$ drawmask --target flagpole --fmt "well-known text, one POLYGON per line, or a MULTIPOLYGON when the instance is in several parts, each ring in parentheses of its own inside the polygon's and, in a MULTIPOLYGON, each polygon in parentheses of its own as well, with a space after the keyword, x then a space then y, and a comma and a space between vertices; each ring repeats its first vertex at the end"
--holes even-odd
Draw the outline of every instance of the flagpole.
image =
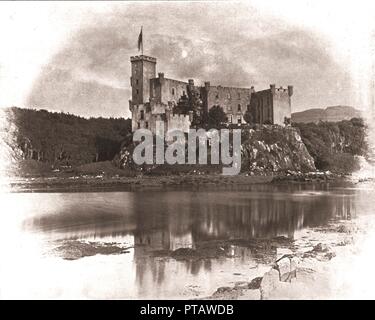
POLYGON ((144 43, 143 38, 143 26, 141 26, 142 38, 142 56, 143 54, 143 41, 144 43))

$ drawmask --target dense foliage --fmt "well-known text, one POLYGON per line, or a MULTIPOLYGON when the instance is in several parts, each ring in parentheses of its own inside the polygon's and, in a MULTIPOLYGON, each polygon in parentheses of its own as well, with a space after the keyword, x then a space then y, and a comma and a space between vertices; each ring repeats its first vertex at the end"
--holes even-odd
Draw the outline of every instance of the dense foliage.
POLYGON ((88 119, 70 114, 49 112, 45 110, 22 109, 16 107, 12 107, 6 111, 8 120, 9 130, 11 125, 15 128, 13 141, 22 152, 26 159, 32 159, 52 164, 63 165, 75 165, 98 161, 112 160, 115 155, 120 149, 121 143, 131 131, 131 120, 122 118, 92 118, 88 119))
POLYGON ((188 90, 188 94, 182 96, 174 107, 173 110, 174 113, 183 114, 188 115, 192 111, 193 119, 191 123, 192 127, 200 127, 204 126, 205 122, 204 114, 203 109, 203 103, 200 97, 199 92, 195 89, 191 89, 193 90, 188 90))
POLYGON ((355 156, 365 156, 367 152, 366 133, 366 128, 362 119, 358 118, 354 118, 350 120, 345 120, 338 122, 300 123, 292 124, 299 129, 302 139, 308 150, 314 159, 317 169, 324 170, 330 170, 336 172, 347 173, 352 171, 358 169, 358 162, 355 156))
POLYGON ((208 124, 209 128, 219 128, 221 127, 223 123, 227 122, 227 118, 226 114, 223 109, 223 108, 217 105, 218 106, 214 106, 211 108, 210 109, 208 113, 208 124))

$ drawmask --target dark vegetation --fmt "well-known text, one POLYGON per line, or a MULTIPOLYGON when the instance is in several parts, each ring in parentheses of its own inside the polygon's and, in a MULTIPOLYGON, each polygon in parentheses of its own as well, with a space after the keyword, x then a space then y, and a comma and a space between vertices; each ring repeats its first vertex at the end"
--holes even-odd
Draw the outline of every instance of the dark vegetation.
POLYGON ((227 121, 227 117, 222 107, 218 106, 214 106, 209 110, 208 115, 208 124, 210 128, 220 128, 224 122, 225 123, 227 121))
POLYGON ((88 119, 70 114, 50 112, 43 110, 24 109, 13 107, 6 111, 8 125, 13 124, 16 129, 12 141, 18 149, 22 150, 23 157, 27 160, 35 160, 54 167, 65 166, 76 166, 94 162, 112 160, 121 147, 121 143, 131 131, 131 120, 122 118, 92 118, 88 119))
MULTIPOLYGON (((45 110, 24 109, 13 107, 6 110, 9 135, 8 145, 15 150, 22 150, 18 154, 18 169, 20 174, 25 173, 35 176, 49 175, 54 168, 70 174, 87 175, 132 176, 138 173, 130 168, 126 169, 120 167, 117 163, 121 154, 122 147, 132 145, 131 124, 131 119, 115 118, 92 118, 88 119, 70 114, 49 112, 45 110)), ((297 128, 308 151, 313 158, 317 170, 329 170, 336 173, 349 173, 359 168, 356 156, 365 156, 367 152, 366 135, 366 127, 362 119, 358 118, 353 119, 336 122, 304 123, 294 123, 293 126, 297 128)), ((198 168, 186 165, 171 170, 170 166, 163 165, 153 170, 155 175, 161 175, 189 173, 198 171, 203 174, 211 174, 215 172, 221 172, 221 167, 202 166, 198 168)), ((195 127, 201 127, 203 119, 201 106, 196 95, 190 95, 180 101, 175 111, 184 112, 193 111, 196 119, 195 127)), ((227 117, 222 108, 218 106, 210 109, 207 119, 211 127, 221 128, 227 117)))
POLYGON ((293 126, 299 129, 303 141, 314 160, 316 168, 320 170, 329 170, 338 173, 349 173, 360 168, 356 156, 366 156, 368 147, 366 141, 366 126, 361 118, 352 118, 354 119, 337 122, 301 123, 294 123, 293 126))
POLYGON ((188 114, 192 113, 193 119, 191 123, 192 127, 200 127, 204 126, 206 116, 203 111, 203 103, 200 97, 199 91, 195 89, 188 89, 187 95, 183 95, 179 100, 176 105, 173 109, 173 113, 182 114, 188 115, 188 114))

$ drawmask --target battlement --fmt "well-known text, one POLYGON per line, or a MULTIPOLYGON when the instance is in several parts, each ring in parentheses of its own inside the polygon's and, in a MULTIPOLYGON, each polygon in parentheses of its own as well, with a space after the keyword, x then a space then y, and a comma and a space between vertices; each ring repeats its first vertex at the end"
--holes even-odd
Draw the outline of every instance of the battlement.
POLYGON ((252 90, 250 88, 238 87, 222 86, 223 85, 211 86, 210 83, 211 82, 205 82, 205 86, 207 84, 207 85, 210 89, 224 91, 228 90, 241 91, 246 92, 244 91, 248 91, 252 90))
POLYGON ((156 63, 157 59, 153 57, 142 55, 138 55, 140 56, 131 56, 130 59, 131 62, 142 61, 146 61, 154 63, 156 63))
POLYGON ((189 115, 179 114, 172 114, 172 112, 169 116, 169 120, 180 121, 190 121, 190 117, 189 115))
POLYGON ((278 88, 275 88, 275 91, 278 92, 286 92, 289 90, 285 88, 283 88, 282 86, 278 88))
POLYGON ((276 88, 275 84, 271 84, 270 87, 270 89, 273 95, 274 94, 277 92, 280 93, 288 93, 289 96, 292 96, 293 94, 293 86, 290 85, 285 88, 284 89, 281 85, 279 88, 276 88))
POLYGON ((182 97, 186 98, 190 95, 198 96, 202 104, 202 110, 206 113, 214 106, 221 106, 228 117, 228 122, 241 124, 247 121, 243 116, 246 111, 250 111, 254 123, 272 123, 284 125, 285 118, 290 118, 291 110, 291 97, 293 93, 293 85, 276 87, 274 83, 264 90, 256 91, 254 87, 236 87, 217 85, 212 85, 208 80, 202 84, 195 83, 194 78, 183 81, 167 78, 163 72, 156 72, 156 58, 143 55, 130 56, 132 73, 131 78, 132 98, 128 105, 132 113, 132 129, 143 128, 149 128, 155 132, 155 121, 159 119, 164 121, 166 129, 178 129, 188 132, 193 119, 193 113, 188 115, 178 114, 173 114, 172 110, 182 97))

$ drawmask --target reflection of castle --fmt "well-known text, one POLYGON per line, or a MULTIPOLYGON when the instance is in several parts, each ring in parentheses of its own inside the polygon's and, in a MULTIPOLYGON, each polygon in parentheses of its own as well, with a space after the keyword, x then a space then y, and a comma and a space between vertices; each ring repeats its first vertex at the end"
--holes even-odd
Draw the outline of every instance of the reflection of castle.
POLYGON ((173 114, 172 110, 181 97, 190 97, 194 95, 199 98, 202 103, 203 112, 207 112, 214 106, 221 106, 228 117, 228 122, 238 124, 245 123, 244 116, 246 109, 250 111, 253 123, 261 124, 266 123, 284 125, 286 120, 291 118, 291 97, 293 93, 293 86, 276 88, 274 84, 268 89, 256 92, 253 87, 249 88, 242 88, 215 86, 211 86, 209 82, 205 82, 203 86, 196 86, 193 79, 189 79, 188 82, 165 78, 163 73, 159 73, 156 78, 156 58, 143 55, 131 57, 131 76, 132 98, 129 102, 129 107, 132 113, 132 130, 143 128, 149 129, 156 134, 156 120, 164 120, 165 131, 176 129, 188 132, 193 115, 173 114))
POLYGON ((172 234, 169 230, 158 229, 150 230, 139 231, 135 232, 134 237, 134 243, 137 249, 142 246, 146 248, 150 248, 153 250, 176 250, 180 248, 193 248, 193 243, 192 234, 188 233, 179 235, 172 234))
POLYGON ((293 238, 296 230, 306 227, 315 227, 326 223, 331 219, 350 219, 355 213, 355 204, 350 196, 300 196, 291 194, 286 195, 274 187, 273 192, 265 193, 266 197, 248 192, 237 192, 236 194, 225 192, 219 195, 215 192, 190 193, 178 192, 172 195, 167 192, 156 195, 159 199, 158 212, 149 212, 148 203, 143 208, 142 201, 138 201, 136 229, 134 233, 135 245, 153 250, 175 250, 179 248, 195 248, 197 243, 212 239, 226 240, 233 239, 239 239, 248 240, 256 238, 271 238, 281 236, 293 238))
MULTIPOLYGON (((232 192, 174 192, 152 193, 148 196, 158 200, 158 206, 150 210, 150 202, 138 200, 136 211, 136 229, 134 233, 134 259, 137 280, 141 288, 146 291, 154 288, 154 283, 161 283, 172 269, 175 274, 189 274, 196 275, 202 270, 211 268, 211 259, 186 260, 177 262, 166 259, 148 259, 153 251, 174 250, 181 248, 196 248, 206 241, 215 240, 240 240, 231 242, 237 244, 226 249, 228 255, 247 261, 269 259, 273 261, 277 253, 277 246, 271 241, 265 241, 281 235, 293 240, 296 230, 306 227, 314 227, 323 225, 332 219, 349 219, 355 215, 355 203, 351 196, 336 196, 316 195, 304 196, 303 187, 294 193, 296 186, 251 186, 249 190, 243 192, 236 190, 232 192)), ((143 197, 141 193, 135 196, 143 197)))

